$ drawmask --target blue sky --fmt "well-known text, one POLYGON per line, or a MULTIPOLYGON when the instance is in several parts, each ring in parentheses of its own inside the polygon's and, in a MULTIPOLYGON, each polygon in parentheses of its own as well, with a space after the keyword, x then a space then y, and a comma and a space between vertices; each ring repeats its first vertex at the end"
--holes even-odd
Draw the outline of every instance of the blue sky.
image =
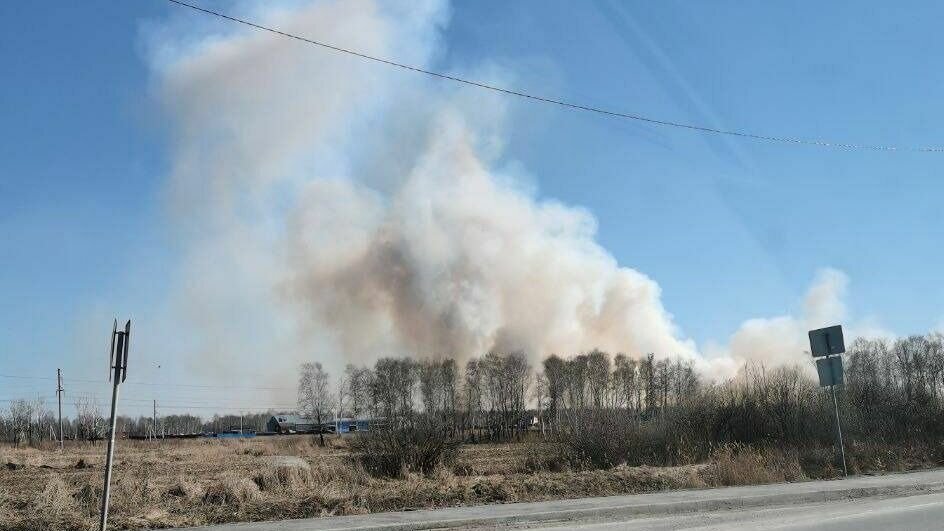
MULTIPOLYGON (((944 320, 944 287, 938 272, 944 257, 940 208, 944 187, 939 173, 944 154, 834 150, 721 137, 581 113, 535 103, 511 101, 506 158, 527 169, 539 196, 586 208, 598 221, 598 241, 621 262, 654 278, 663 290, 662 301, 686 336, 700 343, 725 340, 746 318, 790 313, 819 268, 838 268, 851 278, 847 303, 853 318, 872 321, 897 334, 924 333, 944 320)), ((167 228, 167 182, 170 162, 164 120, 154 100, 143 31, 154 25, 199 15, 157 0, 130 2, 91 0, 80 3, 29 2, 0 4, 0 64, 5 65, 0 100, 0 374, 47 375, 68 363, 84 379, 104 374, 103 352, 75 352, 108 329, 89 316, 142 314, 161 304, 180 254, 174 232, 167 228)), ((938 125, 944 117, 944 68, 938 24, 944 8, 931 2, 893 10, 888 3, 588 2, 522 2, 458 2, 442 37, 446 47, 434 66, 446 70, 486 63, 511 71, 516 89, 658 118, 772 135, 898 146, 944 145, 938 125)), ((226 10, 228 2, 199 2, 226 10)), ((0 388, 15 389, 9 380, 0 380, 0 388)))

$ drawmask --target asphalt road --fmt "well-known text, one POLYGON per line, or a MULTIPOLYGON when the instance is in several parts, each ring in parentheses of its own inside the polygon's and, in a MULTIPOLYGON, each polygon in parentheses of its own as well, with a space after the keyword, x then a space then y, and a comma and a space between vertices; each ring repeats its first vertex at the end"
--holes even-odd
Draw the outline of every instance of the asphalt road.
POLYGON ((637 530, 728 529, 847 530, 944 529, 944 473, 944 469, 891 475, 855 477, 841 480, 660 492, 646 494, 411 511, 284 521, 229 524, 200 529, 207 531, 320 531, 451 529, 620 529, 637 530))
POLYGON ((716 530, 765 531, 772 530, 805 531, 821 530, 842 531, 928 531, 944 529, 944 494, 937 494, 887 498, 871 498, 761 509, 729 511, 713 511, 674 516, 633 518, 626 520, 602 521, 583 523, 574 521, 541 527, 530 527, 531 531, 571 529, 583 531, 644 531, 716 530))

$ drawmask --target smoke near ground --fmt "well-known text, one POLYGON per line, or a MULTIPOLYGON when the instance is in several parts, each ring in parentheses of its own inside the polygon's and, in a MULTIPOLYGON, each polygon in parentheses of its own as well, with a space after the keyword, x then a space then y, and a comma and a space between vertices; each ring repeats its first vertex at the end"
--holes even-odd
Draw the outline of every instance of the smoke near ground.
MULTIPOLYGON (((802 316, 749 320, 732 336, 729 346, 709 348, 705 356, 679 329, 661 302, 659 285, 643 273, 621 264, 595 241, 596 219, 582 208, 537 198, 501 150, 506 137, 505 98, 445 83, 232 25, 164 28, 151 39, 156 91, 172 118, 171 213, 186 255, 172 299, 183 314, 199 324, 194 357, 226 374, 236 366, 270 372, 315 357, 332 360, 329 366, 393 355, 468 357, 494 349, 525 352, 535 361, 551 353, 568 355, 597 348, 610 352, 682 357, 714 375, 730 374, 747 359, 773 364, 801 360, 806 329, 842 319, 846 276, 834 270, 822 271, 807 295, 802 316)), ((431 66, 443 51, 440 34, 449 17, 449 5, 436 1, 402 3, 347 1, 307 3, 293 9, 277 9, 266 3, 241 5, 247 17, 289 31, 418 66, 431 66)), ((503 84, 511 74, 480 64, 457 73, 503 84)))

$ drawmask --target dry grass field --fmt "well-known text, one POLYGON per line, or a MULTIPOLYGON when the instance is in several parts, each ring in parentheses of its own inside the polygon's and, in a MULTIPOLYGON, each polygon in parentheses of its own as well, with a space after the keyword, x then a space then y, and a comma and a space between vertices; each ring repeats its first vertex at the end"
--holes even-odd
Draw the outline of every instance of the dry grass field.
MULTIPOLYGON (((298 435, 240 440, 216 440, 120 441, 117 446, 110 523, 113 528, 156 528, 199 525, 223 522, 297 518, 464 505, 645 492, 669 489, 800 480, 807 478, 795 455, 728 448, 716 452, 708 463, 676 467, 617 467, 606 470, 568 470, 553 448, 541 442, 464 445, 454 468, 437 470, 429 476, 410 474, 400 479, 379 479, 366 474, 343 439, 332 437, 324 449, 310 436, 298 435)), ((75 443, 64 450, 0 447, 0 530, 96 529, 100 501, 104 444, 75 443)))

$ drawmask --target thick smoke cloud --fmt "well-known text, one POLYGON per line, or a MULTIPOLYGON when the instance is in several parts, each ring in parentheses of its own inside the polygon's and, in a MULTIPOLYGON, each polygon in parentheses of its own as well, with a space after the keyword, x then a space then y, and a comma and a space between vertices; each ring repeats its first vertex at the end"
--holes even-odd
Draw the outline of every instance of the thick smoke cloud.
MULTIPOLYGON (((201 329, 194 350, 223 374, 237 366, 261 372, 287 370, 300 360, 319 356, 335 367, 347 361, 370 361, 382 355, 471 356, 493 349, 526 351, 534 360, 551 353, 571 354, 595 348, 638 355, 682 356, 713 374, 729 373, 747 358, 776 363, 794 359, 804 348, 805 328, 841 318, 844 276, 827 270, 809 292, 804 316, 748 321, 710 362, 700 356, 694 343, 683 336, 661 303, 659 285, 642 273, 621 265, 594 241, 596 222, 586 210, 547 200, 537 200, 502 154, 506 100, 502 97, 417 76, 264 33, 214 26, 215 33, 165 30, 155 42, 155 73, 161 99, 172 116, 173 159, 172 200, 176 229, 183 235, 185 260, 175 301, 201 329)), ((430 65, 441 51, 440 33, 448 18, 448 6, 436 1, 403 3, 348 1, 318 3, 291 10, 276 10, 263 3, 250 16, 286 30, 417 65, 430 65)), ((506 74, 481 64, 472 75, 501 82, 506 74)))
POLYGON ((767 366, 775 366, 809 362, 810 356, 804 352, 809 350, 807 331, 843 322, 846 316, 844 298, 848 283, 848 277, 843 273, 833 269, 825 269, 819 272, 803 301, 803 308, 800 316, 785 315, 772 318, 758 318, 745 321, 730 339, 727 354, 738 364, 749 362, 761 363, 767 366))

